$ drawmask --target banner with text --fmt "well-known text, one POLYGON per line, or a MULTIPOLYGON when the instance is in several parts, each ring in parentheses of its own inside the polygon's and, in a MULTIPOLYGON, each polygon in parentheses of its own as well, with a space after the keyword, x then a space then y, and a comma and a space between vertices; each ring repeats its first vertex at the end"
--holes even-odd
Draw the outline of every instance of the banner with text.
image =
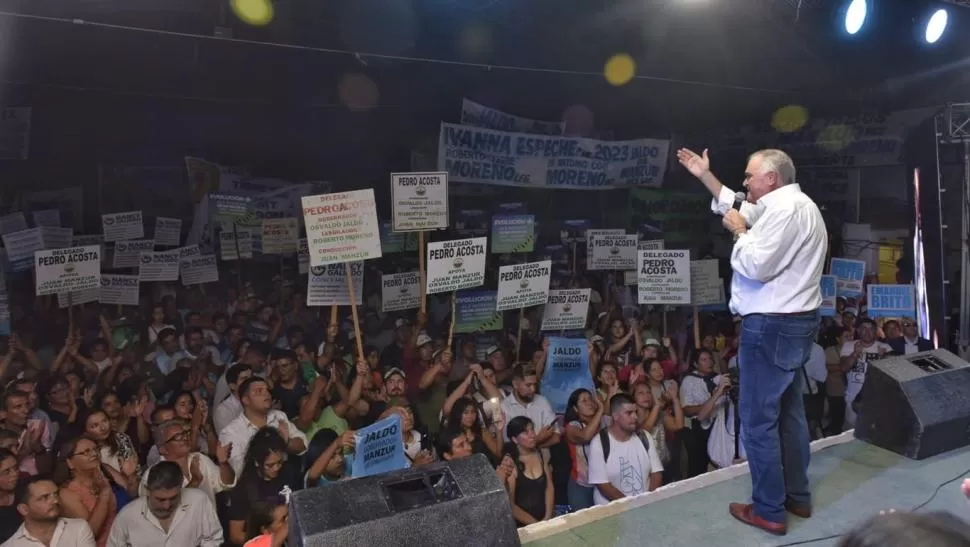
POLYGON ((691 305, 691 273, 690 252, 686 250, 672 250, 654 251, 644 250, 638 252, 638 304, 691 305))
POLYGON ((535 215, 498 215, 492 217, 491 242, 491 254, 517 253, 528 253, 534 251, 535 239, 535 215))
POLYGON ((329 264, 325 266, 311 266, 308 277, 307 300, 307 306, 352 305, 347 281, 347 267, 349 263, 354 287, 354 303, 362 306, 362 300, 364 265, 362 260, 348 263, 329 264))
POLYGON ((413 173, 391 173, 392 215, 393 231, 398 232, 447 229, 449 225, 448 214, 448 174, 443 172, 417 172, 413 173))
POLYGON ((503 317, 502 312, 496 310, 496 301, 497 297, 495 291, 461 291, 456 294, 456 314, 454 333, 459 334, 472 333, 499 330, 503 329, 503 317))
POLYGON ((865 276, 866 264, 864 261, 832 257, 831 262, 830 273, 837 278, 837 294, 839 297, 852 298, 857 298, 863 295, 863 281, 865 276))
POLYGON ((550 135, 562 135, 565 126, 564 122, 540 121, 510 114, 488 107, 467 99, 462 99, 461 125, 479 127, 504 131, 533 134, 550 135))
POLYGON ((355 431, 355 448, 352 467, 352 478, 365 477, 407 468, 409 464, 402 440, 402 427, 401 416, 396 412, 391 415, 371 425, 355 431))
POLYGON ((622 230, 618 233, 608 233, 604 230, 590 230, 587 236, 588 270, 635 270, 637 266, 638 235, 627 235, 622 230))
POLYGON ((885 317, 915 319, 915 294, 913 285, 885 285, 869 284, 867 288, 867 315, 872 318, 885 317))
POLYGON ((36 296, 41 295, 73 292, 99 288, 101 279, 100 264, 100 249, 96 246, 87 246, 73 248, 38 251, 34 253, 34 258, 36 281, 36 296))
POLYGON ((288 254, 297 253, 299 246, 299 223, 297 218, 264 218, 262 222, 262 236, 261 241, 263 254, 288 254))
POLYGON ((719 275, 719 264, 717 259, 707 259, 691 261, 691 276, 690 280, 691 294, 691 305, 696 306, 706 306, 720 304, 724 304, 724 286, 719 275))
POLYGON ((382 257, 382 253, 379 232, 380 224, 376 211, 376 205, 373 189, 302 197, 302 203, 309 249, 311 266, 321 266, 382 257))
POLYGON ((396 311, 420 308, 421 297, 419 272, 415 271, 386 275, 382 275, 382 312, 386 313, 396 311))
POLYGON ((427 249, 427 294, 434 294, 453 291, 481 286, 484 282, 485 275, 487 238, 477 238, 430 243, 427 249))
POLYGON ((831 317, 836 315, 837 279, 835 275, 822 275, 820 281, 820 290, 822 299, 822 303, 819 309, 821 317, 831 317))
POLYGON ((545 304, 548 300, 551 265, 550 260, 530 263, 504 266, 499 269, 496 310, 501 311, 529 307, 545 304))
POLYGON ((570 395, 577 389, 587 389, 592 393, 596 393, 589 366, 587 342, 585 338, 568 338, 550 337, 549 342, 549 348, 546 358, 546 364, 541 384, 542 395, 547 398, 557 414, 565 413, 570 395))
POLYGON ((504 185, 531 188, 596 190, 606 188, 625 188, 641 186, 657 187, 662 183, 667 162, 669 140, 645 139, 622 141, 602 141, 586 138, 532 135, 443 123, 439 134, 438 168, 449 173, 450 181, 457 182, 504 185))
POLYGON ((550 290, 548 300, 544 308, 541 326, 542 331, 581 329, 585 328, 587 319, 591 289, 565 289, 563 290, 550 290))

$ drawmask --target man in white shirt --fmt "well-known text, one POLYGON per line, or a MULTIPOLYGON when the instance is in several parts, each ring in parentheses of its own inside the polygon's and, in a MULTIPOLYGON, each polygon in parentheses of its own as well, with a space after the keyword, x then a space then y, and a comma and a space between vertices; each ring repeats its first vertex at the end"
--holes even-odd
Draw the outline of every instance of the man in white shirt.
POLYGON ((55 547, 95 547, 95 541, 91 530, 85 519, 65 518, 60 517, 60 505, 57 486, 49 479, 35 475, 21 481, 16 490, 15 501, 16 508, 24 520, 13 536, 3 543, 0 547, 36 547, 40 546, 55 547))
POLYGON ((752 504, 730 504, 730 512, 737 520, 779 536, 787 533, 786 510, 805 519, 811 515, 811 496, 808 488, 809 436, 803 400, 805 375, 802 370, 810 355, 819 324, 819 308, 822 300, 819 285, 827 250, 827 233, 819 208, 797 185, 793 161, 781 150, 762 150, 751 155, 745 171, 746 203, 735 204, 735 193, 721 184, 711 171, 706 149, 700 156, 684 148, 677 152, 679 161, 708 188, 714 197, 713 210, 724 215, 722 224, 737 237, 731 256, 733 272, 730 311, 743 317, 739 348, 741 432, 753 483, 752 504))
POLYGON ((640 430, 636 404, 628 395, 621 393, 611 397, 610 406, 612 421, 611 426, 592 439, 588 447, 589 483, 594 486, 594 501, 596 505, 603 505, 615 500, 640 494, 660 488, 662 481, 663 467, 652 436, 640 430))
MULTIPOLYGON (((217 493, 228 490, 235 484, 235 474, 228 462, 231 446, 219 446, 215 456, 219 465, 190 445, 191 435, 191 425, 183 420, 173 419, 161 423, 152 430, 160 457, 159 462, 170 461, 178 464, 183 473, 183 487, 197 488, 205 494, 215 506, 217 493)), ((143 473, 138 495, 144 496, 148 494, 147 481, 152 465, 143 473)))
POLYGON ((220 547, 223 542, 223 531, 218 518, 215 507, 205 494, 195 488, 182 488, 182 472, 175 462, 161 462, 150 468, 146 482, 147 494, 132 501, 119 512, 112 525, 107 544, 109 547, 148 546, 181 547, 186 546, 209 547, 220 547))
POLYGON ((853 406, 853 403, 860 393, 863 386, 870 362, 880 359, 891 353, 892 349, 890 345, 876 339, 877 326, 875 322, 868 318, 858 320, 858 326, 856 330, 857 339, 843 343, 840 353, 842 369, 846 376, 846 386, 845 401, 846 407, 845 428, 854 428, 857 416, 853 406))
POLYGON ((272 397, 266 381, 258 377, 252 377, 241 384, 238 393, 244 411, 219 433, 219 444, 224 446, 232 445, 229 461, 237 477, 241 474, 245 456, 250 440, 261 427, 275 427, 287 443, 289 452, 295 455, 301 455, 306 452, 308 442, 305 434, 292 423, 282 411, 272 409, 272 397))
MULTIPOLYGON (((555 425, 556 415, 548 400, 543 396, 536 393, 538 380, 536 374, 535 368, 530 365, 519 365, 514 368, 513 377, 513 393, 501 400, 501 408, 506 423, 518 416, 527 416, 538 429, 536 433, 536 445, 540 448, 547 448, 558 443, 560 439, 560 433, 555 425)), ((508 441, 507 432, 503 429, 502 434, 505 441, 508 441)))
POLYGON ((238 394, 238 390, 239 386, 253 375, 251 367, 245 364, 238 363, 229 367, 224 377, 231 395, 216 405, 218 405, 213 413, 213 422, 216 433, 220 433, 228 424, 242 413, 242 404, 239 399, 238 394))

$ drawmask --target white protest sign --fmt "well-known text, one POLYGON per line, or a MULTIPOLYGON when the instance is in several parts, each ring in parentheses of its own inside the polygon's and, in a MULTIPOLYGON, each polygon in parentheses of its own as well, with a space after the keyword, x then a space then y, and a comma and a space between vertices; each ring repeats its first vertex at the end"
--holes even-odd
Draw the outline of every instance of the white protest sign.
POLYGON ((639 272, 636 270, 629 270, 623 272, 624 278, 624 286, 634 286, 638 285, 639 279, 639 272))
POLYGON ((236 228, 235 230, 229 229, 230 230, 223 229, 220 233, 220 259, 228 261, 241 259, 251 259, 253 255, 253 249, 251 232, 247 230, 236 228))
POLYGON ((644 250, 638 252, 638 304, 665 304, 674 305, 678 304, 691 305, 691 275, 690 252, 686 250, 670 250, 654 251, 644 250))
POLYGON ((311 267, 308 277, 307 300, 307 306, 351 305, 347 282, 347 265, 349 264, 353 278, 355 292, 354 300, 357 305, 362 305, 363 274, 364 270, 363 261, 355 261, 347 264, 341 263, 315 267, 311 267))
POLYGON ((217 282, 219 278, 217 260, 214 255, 198 255, 180 259, 180 272, 183 285, 187 286, 206 283, 217 282))
POLYGON ((420 291, 420 279, 419 272, 415 271, 382 276, 382 312, 386 313, 396 311, 419 308, 421 296, 420 291))
POLYGON ((175 250, 155 252, 142 252, 140 260, 139 279, 144 282, 163 281, 176 281, 179 276, 179 251, 175 250))
POLYGON ((100 289, 96 288, 78 291, 67 293, 57 293, 57 299, 59 308, 63 309, 73 305, 79 305, 99 301, 100 297, 100 289))
POLYGON ((177 248, 176 250, 178 251, 180 261, 188 257, 200 255, 201 253, 199 246, 195 244, 177 248))
POLYGON ((309 255, 307 239, 302 237, 299 241, 298 256, 298 275, 306 275, 309 271, 309 255))
POLYGON ((724 295, 723 284, 719 276, 719 269, 718 260, 713 259, 691 261, 691 305, 696 306, 704 306, 724 303, 724 295))
POLYGON ((107 257, 105 251, 105 247, 103 243, 103 235, 97 234, 78 234, 72 236, 72 246, 76 247, 81 246, 85 246, 98 245, 101 255, 102 266, 107 263, 107 257))
POLYGON ((6 251, 8 260, 12 263, 20 261, 32 261, 35 252, 45 249, 41 230, 36 228, 11 233, 2 235, 3 244, 6 251))
POLYGON ((636 264, 638 245, 638 238, 636 234, 631 235, 625 234, 611 234, 595 235, 588 240, 588 248, 592 251, 589 260, 590 270, 631 270, 636 269, 636 264))
POLYGON ((297 218, 264 218, 262 228, 262 254, 286 254, 297 253, 299 246, 299 223, 297 218))
POLYGON ((487 237, 429 243, 427 249, 426 294, 433 294, 477 287, 483 285, 485 276, 487 237))
POLYGON ((179 246, 181 241, 182 221, 181 219, 162 217, 157 217, 155 225, 154 238, 156 246, 171 247, 175 247, 179 246))
POLYGON ((348 192, 302 197, 302 202, 311 266, 320 266, 382 257, 379 229, 380 224, 377 214, 373 188, 348 192))
POLYGON ((115 243, 112 267, 117 269, 128 268, 137 268, 140 266, 141 254, 145 252, 150 252, 154 250, 155 244, 154 240, 137 240, 119 241, 115 243))
POLYGON ((448 172, 415 172, 411 173, 391 173, 392 212, 392 224, 394 232, 415 231, 448 228, 448 172))
POLYGON ((530 263, 509 265, 500 268, 497 294, 496 311, 528 307, 545 304, 548 300, 549 286, 551 271, 551 260, 530 263))
POLYGON ((133 211, 129 212, 106 214, 102 215, 102 222, 104 238, 105 242, 111 242, 136 239, 142 239, 144 236, 144 228, 143 224, 142 211, 133 211))
POLYGON ((58 209, 46 209, 44 210, 34 211, 32 214, 35 227, 61 227, 60 212, 58 209))
POLYGON ((643 240, 638 242, 637 250, 664 250, 664 240, 643 240))
POLYGON ((43 226, 39 228, 44 244, 45 249, 65 248, 73 246, 73 228, 65 227, 66 228, 58 227, 43 226))
POLYGON ((593 249, 594 249, 592 240, 600 237, 611 236, 621 236, 625 235, 625 230, 621 229, 587 229, 585 232, 585 239, 587 248, 586 257, 586 270, 592 270, 593 249))
POLYGON ((38 251, 34 253, 34 259, 36 282, 36 296, 64 292, 76 292, 100 287, 100 249, 96 246, 87 246, 38 251))
POLYGON ((0 217, 0 235, 3 235, 20 231, 27 230, 27 224, 25 216, 23 212, 14 212, 0 217))
POLYGON ((583 329, 586 325, 591 289, 568 289, 564 290, 550 290, 547 302, 544 309, 541 326, 541 330, 564 330, 583 329))
POLYGON ((106 304, 136 306, 139 305, 139 295, 140 283, 139 276, 133 275, 103 274, 101 277, 100 300, 102 304, 106 304))

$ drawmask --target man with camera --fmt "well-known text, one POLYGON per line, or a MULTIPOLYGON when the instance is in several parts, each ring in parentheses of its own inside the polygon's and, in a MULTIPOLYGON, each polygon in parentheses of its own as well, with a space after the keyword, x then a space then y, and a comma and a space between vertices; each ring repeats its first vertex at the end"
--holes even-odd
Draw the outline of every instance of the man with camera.
POLYGON ((802 369, 810 355, 819 323, 819 308, 822 300, 819 285, 827 250, 827 232, 818 207, 795 183, 795 168, 790 157, 780 150, 762 150, 750 155, 745 174, 746 202, 739 199, 712 174, 706 149, 701 156, 684 148, 678 151, 678 160, 715 196, 713 210, 723 215, 722 224, 737 237, 731 256, 733 270, 731 312, 743 317, 739 348, 741 433, 753 484, 752 504, 730 504, 730 514, 740 521, 776 535, 787 534, 787 511, 804 518, 811 516, 810 492, 808 488, 809 436, 802 396, 806 385, 802 369))

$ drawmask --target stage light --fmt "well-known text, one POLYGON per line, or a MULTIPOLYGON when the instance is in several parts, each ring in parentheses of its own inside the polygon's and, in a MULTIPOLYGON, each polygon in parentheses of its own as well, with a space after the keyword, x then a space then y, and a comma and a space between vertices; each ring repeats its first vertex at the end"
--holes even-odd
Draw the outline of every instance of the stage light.
POLYGON ((845 30, 848 34, 853 35, 859 32, 864 24, 867 16, 868 8, 868 4, 867 0, 852 0, 846 11, 844 24, 845 30))
POLYGON ((947 9, 937 9, 929 19, 926 25, 924 38, 927 43, 934 44, 940 39, 946 28, 948 20, 948 14, 947 9))

